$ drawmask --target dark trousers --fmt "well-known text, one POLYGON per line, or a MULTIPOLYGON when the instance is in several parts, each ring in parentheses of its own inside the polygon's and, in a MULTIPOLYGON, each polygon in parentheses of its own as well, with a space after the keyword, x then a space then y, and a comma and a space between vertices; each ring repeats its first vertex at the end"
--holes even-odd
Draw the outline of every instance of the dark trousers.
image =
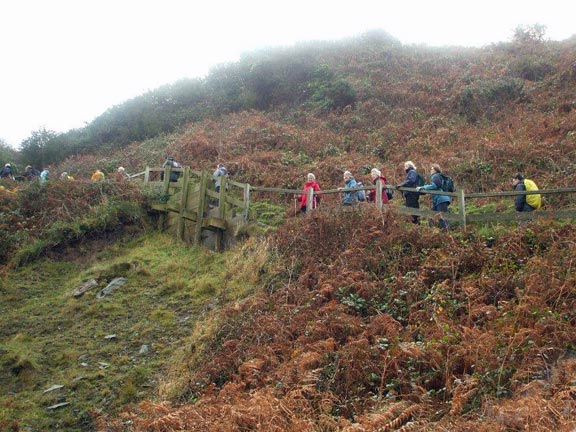
MULTIPOLYGON (((420 208, 419 203, 419 195, 407 195, 405 198, 405 203, 406 207, 414 208, 418 209, 420 208)), ((416 224, 420 224, 420 217, 417 215, 413 215, 411 216, 412 220, 412 223, 416 224)))
MULTIPOLYGON (((448 212, 448 207, 450 203, 448 202, 443 202, 433 206, 432 210, 435 211, 444 212, 448 212)), ((446 231, 450 228, 448 220, 445 219, 441 217, 439 219, 439 225, 442 230, 446 231)))

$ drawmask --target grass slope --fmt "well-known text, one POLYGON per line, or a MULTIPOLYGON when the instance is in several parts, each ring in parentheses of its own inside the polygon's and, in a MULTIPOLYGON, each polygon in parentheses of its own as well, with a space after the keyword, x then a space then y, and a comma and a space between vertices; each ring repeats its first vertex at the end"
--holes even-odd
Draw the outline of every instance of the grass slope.
POLYGON ((103 411, 111 413, 128 403, 151 397, 155 394, 159 375, 183 340, 218 302, 244 295, 253 289, 248 278, 238 280, 223 263, 237 261, 232 252, 216 254, 200 249, 187 247, 169 236, 154 233, 104 246, 98 242, 84 244, 84 258, 71 259, 74 254, 68 254, 65 262, 47 258, 12 271, 6 271, 1 285, 0 322, 0 430, 48 430, 83 431, 93 429, 91 415, 103 411), (128 283, 100 299, 95 295, 115 277, 127 277, 128 283), (83 282, 93 278, 98 281, 98 286, 77 299, 70 293, 83 282), (147 354, 139 353, 144 344, 150 349, 147 354), (69 404, 55 409, 47 408, 61 403, 69 404), (55 385, 63 385, 59 389, 45 391, 55 385))

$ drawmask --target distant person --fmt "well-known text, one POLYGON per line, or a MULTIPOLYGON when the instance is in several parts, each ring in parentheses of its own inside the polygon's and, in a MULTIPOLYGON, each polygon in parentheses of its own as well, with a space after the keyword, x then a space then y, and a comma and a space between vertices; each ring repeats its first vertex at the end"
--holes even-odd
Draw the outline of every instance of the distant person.
POLYGON ((99 169, 98 169, 92 174, 91 179, 91 181, 96 182, 105 180, 105 174, 99 169))
POLYGON ((14 181, 13 169, 10 163, 6 163, 2 169, 0 171, 0 179, 6 179, 14 181))
POLYGON ((39 179, 41 183, 45 183, 48 181, 50 172, 49 171, 49 170, 45 168, 45 169, 42 170, 39 176, 39 179))
MULTIPOLYGON (((415 188, 418 190, 424 190, 443 191, 442 184, 443 186, 442 172, 440 166, 437 164, 432 164, 430 171, 431 175, 430 184, 415 188)), ((449 195, 431 194, 432 206, 432 210, 446 213, 451 202, 451 199, 449 195)), ((449 222, 440 216, 439 225, 442 230, 449 230, 449 222)))
POLYGON ((214 172, 213 171, 213 176, 215 179, 215 188, 216 192, 220 192, 221 182, 222 181, 221 177, 225 176, 229 173, 228 172, 226 168, 223 164, 218 164, 218 165, 214 172))
POLYGON ((124 167, 120 166, 117 170, 116 179, 118 181, 130 180, 131 176, 127 173, 124 167))
MULTIPOLYGON (((306 181, 303 187, 303 191, 304 193, 299 196, 299 200, 300 212, 305 213, 307 210, 307 206, 308 190, 312 189, 315 193, 321 191, 320 185, 316 180, 316 176, 312 173, 307 173, 306 181)), ((312 200, 312 209, 315 209, 319 205, 321 200, 321 196, 314 193, 312 200)))
POLYGON ((345 206, 355 206, 358 202, 358 196, 357 191, 349 191, 349 189, 353 189, 359 187, 358 183, 355 179, 350 171, 345 171, 343 175, 344 181, 344 188, 338 188, 341 190, 345 190, 342 205, 345 206))
MULTIPOLYGON (((380 170, 374 168, 371 170, 371 174, 372 183, 376 186, 377 181, 380 180, 382 185, 382 204, 388 204, 389 200, 386 187, 387 183, 386 178, 382 174, 380 170)), ((377 194, 376 188, 372 190, 368 191, 367 200, 369 202, 376 202, 376 192, 377 194)))
POLYGON ((60 180, 65 181, 73 181, 74 179, 73 177, 68 174, 69 173, 65 171, 60 174, 60 180))
MULTIPOLYGON (((404 164, 404 168, 406 175, 405 181, 398 185, 397 188, 405 187, 410 188, 415 188, 424 184, 424 183, 421 179, 421 175, 417 171, 415 164, 411 161, 406 161, 404 164)), ((405 206, 411 208, 419 209, 419 199, 420 195, 418 192, 406 191, 402 191, 405 201, 405 206)), ((411 220, 413 224, 420 224, 420 217, 417 215, 412 215, 411 220)))
MULTIPOLYGON (((540 208, 542 203, 540 194, 533 194, 527 195, 521 194, 523 195, 516 195, 514 200, 515 202, 515 208, 517 212, 531 212, 540 208)), ((520 191, 539 190, 535 182, 524 177, 522 173, 516 173, 512 179, 514 191, 520 191)))
MULTIPOLYGON (((182 167, 179 163, 175 161, 173 156, 168 156, 168 157, 163 166, 164 168, 168 166, 172 168, 180 168, 182 167)), ((169 181, 172 182, 177 182, 181 174, 180 172, 171 171, 170 174, 169 181)), ((161 180, 165 179, 164 178, 164 174, 162 172, 161 176, 161 180)))
POLYGON ((34 168, 30 165, 25 166, 25 171, 23 175, 24 178, 29 181, 37 178, 41 175, 39 170, 34 168))

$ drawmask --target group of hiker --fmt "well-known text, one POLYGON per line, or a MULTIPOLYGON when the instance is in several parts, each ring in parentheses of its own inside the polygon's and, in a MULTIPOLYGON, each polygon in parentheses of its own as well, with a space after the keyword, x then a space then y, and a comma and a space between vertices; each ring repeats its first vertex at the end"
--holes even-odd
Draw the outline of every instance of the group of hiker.
MULTIPOLYGON (((404 166, 405 178, 399 185, 389 186, 387 180, 378 168, 372 168, 370 174, 373 185, 381 183, 381 201, 384 206, 393 198, 393 190, 401 189, 405 206, 419 210, 421 191, 434 191, 438 193, 431 194, 431 210, 441 213, 448 213, 451 202, 451 195, 439 193, 444 192, 451 193, 455 192, 454 184, 451 178, 443 172, 439 164, 430 164, 430 182, 426 183, 424 177, 418 172, 415 164, 411 161, 405 161, 404 166)), ((349 170, 343 173, 344 187, 339 188, 343 193, 342 206, 348 207, 353 206, 363 201, 376 202, 377 188, 370 189, 365 195, 362 182, 357 181, 349 170)), ((306 182, 303 187, 303 194, 294 196, 299 202, 300 212, 306 213, 308 204, 308 191, 313 188, 312 208, 316 208, 321 203, 321 194, 316 194, 322 190, 313 173, 308 173, 306 182)), ((518 212, 529 212, 541 208, 541 194, 520 194, 515 196, 515 207, 518 212)), ((521 173, 517 173, 513 179, 514 191, 533 191, 539 189, 533 180, 525 179, 521 173)), ((450 226, 448 220, 440 216, 438 220, 439 227, 443 230, 448 230, 450 226)), ((411 223, 420 224, 420 215, 411 215, 411 223)))
MULTIPOLYGON (((375 187, 380 181, 381 189, 380 202, 385 206, 393 197, 393 190, 401 189, 405 207, 420 209, 421 190, 454 193, 455 189, 452 179, 444 173, 438 164, 430 164, 430 182, 426 184, 424 176, 418 172, 416 165, 411 161, 405 161, 404 165, 405 179, 400 183, 394 186, 389 185, 386 178, 378 168, 372 168, 370 172, 371 182, 375 187)), ((354 206, 361 202, 377 202, 377 188, 372 188, 365 192, 363 184, 355 179, 352 173, 347 170, 343 174, 344 186, 338 189, 343 192, 342 206, 347 207, 354 206)), ((301 213, 305 213, 310 203, 313 209, 319 206, 322 198, 320 185, 313 173, 308 173, 303 188, 303 193, 295 195, 301 213), (311 203, 308 202, 309 189, 313 190, 311 203)), ((540 194, 518 194, 514 199, 516 212, 530 212, 540 208, 542 204, 540 194)), ((451 202, 451 195, 434 192, 431 196, 431 210, 441 213, 448 213, 451 202)), ((534 181, 525 178, 522 173, 516 173, 512 179, 514 191, 534 191, 539 189, 534 181)), ((22 177, 25 181, 37 179, 44 184, 49 178, 51 172, 47 169, 39 170, 28 164, 22 177)), ((180 178, 182 165, 175 161, 174 156, 168 156, 163 166, 177 169, 170 170, 169 181, 176 182, 180 178)), ((224 164, 219 163, 213 173, 216 193, 220 190, 222 177, 227 176, 228 172, 224 164)), ((0 179, 7 179, 16 181, 11 163, 6 163, 0 171, 0 179)), ((132 177, 127 173, 124 167, 119 167, 116 172, 116 181, 128 180, 132 177)), ((106 179, 105 173, 98 168, 91 176, 91 181, 98 182, 106 179)), ((441 229, 448 230, 450 226, 448 220, 440 216, 438 222, 441 229)), ((60 180, 73 182, 74 178, 65 171, 60 174, 60 180)), ((411 223, 420 224, 420 215, 411 215, 411 223)))
MULTIPOLYGON (((37 169, 30 165, 26 165, 24 172, 21 176, 15 176, 13 168, 10 163, 6 163, 0 171, 0 179, 4 179, 12 181, 27 181, 38 180, 42 183, 47 182, 51 177, 50 169, 46 168, 41 170, 37 169)), ((89 179, 93 182, 106 180, 106 176, 101 169, 96 169, 89 179)), ((126 180, 132 178, 126 171, 124 167, 119 167, 116 172, 116 180, 126 180)), ((59 175, 59 179, 63 181, 71 181, 76 180, 66 170, 59 175)))

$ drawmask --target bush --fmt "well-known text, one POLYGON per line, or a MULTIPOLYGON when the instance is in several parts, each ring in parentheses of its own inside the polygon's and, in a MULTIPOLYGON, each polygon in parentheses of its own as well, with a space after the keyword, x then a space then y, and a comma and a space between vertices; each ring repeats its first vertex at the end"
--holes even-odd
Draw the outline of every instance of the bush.
POLYGON ((516 60, 509 65, 509 72, 511 76, 521 78, 530 81, 541 81, 548 75, 554 72, 554 68, 548 61, 532 56, 528 56, 516 60))
POLYGON ((521 79, 513 78, 512 79, 480 80, 464 88, 460 94, 456 97, 456 103, 459 115, 464 117, 471 122, 475 122, 484 117, 489 119, 493 119, 500 109, 507 104, 524 96, 524 84, 521 79))

